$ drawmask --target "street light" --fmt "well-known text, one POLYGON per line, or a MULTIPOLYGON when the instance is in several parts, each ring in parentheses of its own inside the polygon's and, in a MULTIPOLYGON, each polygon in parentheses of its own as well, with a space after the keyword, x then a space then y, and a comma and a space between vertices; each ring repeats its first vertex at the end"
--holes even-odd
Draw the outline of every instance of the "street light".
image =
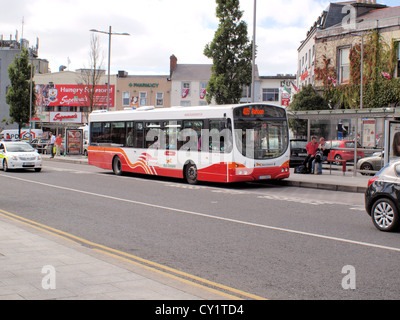
POLYGON ((253 35, 252 62, 252 75, 251 94, 251 102, 254 103, 255 101, 255 65, 256 37, 256 0, 254 0, 254 12, 253 17, 254 15, 253 22, 253 35))
POLYGON ((95 32, 98 33, 107 34, 109 37, 108 64, 108 74, 107 93, 107 111, 109 111, 110 107, 110 73, 111 53, 111 36, 114 35, 123 35, 128 36, 131 34, 127 33, 114 33, 112 32, 112 28, 113 27, 109 26, 109 30, 108 32, 104 31, 100 31, 95 29, 88 30, 91 32, 95 32))

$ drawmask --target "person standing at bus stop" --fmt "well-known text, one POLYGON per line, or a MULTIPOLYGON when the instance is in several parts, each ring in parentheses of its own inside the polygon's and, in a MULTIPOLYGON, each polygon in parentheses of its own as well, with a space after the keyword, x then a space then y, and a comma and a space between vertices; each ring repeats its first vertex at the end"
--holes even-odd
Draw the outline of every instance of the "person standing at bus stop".
POLYGON ((48 144, 46 145, 49 146, 50 146, 51 153, 51 157, 49 158, 54 158, 54 146, 56 141, 56 137, 51 133, 53 132, 49 132, 50 140, 48 144))
POLYGON ((62 143, 62 138, 61 134, 59 134, 56 139, 55 141, 56 151, 56 155, 59 156, 60 156, 61 145, 62 143))

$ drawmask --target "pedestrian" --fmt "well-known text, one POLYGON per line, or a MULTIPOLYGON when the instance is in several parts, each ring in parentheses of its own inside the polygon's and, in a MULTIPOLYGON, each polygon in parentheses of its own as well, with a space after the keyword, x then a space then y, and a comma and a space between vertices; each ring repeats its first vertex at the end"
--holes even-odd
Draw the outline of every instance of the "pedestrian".
POLYGON ((306 145, 307 155, 306 159, 305 159, 303 164, 306 166, 306 172, 309 173, 314 173, 313 162, 315 158, 319 145, 317 141, 317 137, 313 136, 310 142, 306 145))
POLYGON ((48 145, 47 143, 47 147, 50 146, 51 153, 51 157, 49 158, 54 158, 54 146, 56 141, 56 137, 51 133, 53 132, 49 132, 49 135, 50 139, 48 145))
POLYGON ((314 169, 314 173, 319 175, 322 174, 322 165, 327 159, 330 152, 326 143, 325 138, 321 137, 320 140, 319 148, 318 149, 314 160, 312 165, 314 169), (317 164, 317 169, 315 172, 315 164, 317 164))
POLYGON ((61 145, 62 143, 62 137, 60 133, 56 139, 55 143, 56 147, 56 155, 59 156, 60 156, 61 145))

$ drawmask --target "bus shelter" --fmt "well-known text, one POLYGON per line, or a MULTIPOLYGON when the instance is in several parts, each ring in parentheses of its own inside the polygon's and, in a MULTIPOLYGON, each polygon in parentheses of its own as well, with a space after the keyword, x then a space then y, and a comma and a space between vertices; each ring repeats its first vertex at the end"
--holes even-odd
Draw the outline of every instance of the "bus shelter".
MULTIPOLYGON (((382 151, 392 145, 398 130, 400 138, 400 108, 394 108, 355 109, 335 110, 292 111, 288 110, 288 115, 291 131, 291 136, 297 138, 303 138, 310 141, 312 136, 323 137, 327 140, 343 140, 358 141, 354 145, 354 159, 357 159, 357 152, 362 148, 366 155, 371 155, 376 152, 382 151)), ((353 175, 357 176, 357 167, 355 162, 353 171, 353 175)), ((389 162, 389 157, 385 157, 385 164, 389 162)), ((341 148, 340 150, 350 150, 341 148)))

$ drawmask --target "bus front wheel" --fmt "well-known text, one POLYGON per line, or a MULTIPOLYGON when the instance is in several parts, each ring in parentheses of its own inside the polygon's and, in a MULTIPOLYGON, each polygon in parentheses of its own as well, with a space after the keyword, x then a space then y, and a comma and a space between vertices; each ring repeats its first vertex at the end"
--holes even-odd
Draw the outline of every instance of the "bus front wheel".
POLYGON ((115 156, 113 160, 112 167, 114 174, 120 176, 122 175, 122 166, 120 158, 117 156, 115 156))
POLYGON ((190 184, 197 184, 198 180, 197 175, 197 168, 195 164, 191 163, 189 163, 185 168, 185 173, 186 181, 190 184))

